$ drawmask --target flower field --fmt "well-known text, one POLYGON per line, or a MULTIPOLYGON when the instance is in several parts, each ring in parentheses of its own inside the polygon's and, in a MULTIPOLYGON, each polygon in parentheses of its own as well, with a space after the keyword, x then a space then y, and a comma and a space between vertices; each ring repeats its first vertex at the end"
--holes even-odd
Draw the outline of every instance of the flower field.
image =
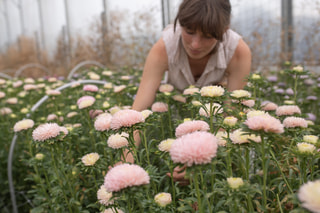
POLYGON ((189 87, 180 93, 172 86, 164 83, 160 85, 154 104, 149 109, 139 112, 131 109, 141 76, 141 70, 129 69, 114 71, 93 68, 88 72, 82 72, 75 75, 72 81, 51 77, 35 79, 25 78, 10 80, 0 79, 0 97, 1 131, 0 156, 1 160, 0 193, 0 212, 11 212, 15 208, 20 212, 124 212, 128 213, 147 212, 320 212, 320 169, 319 119, 320 77, 302 67, 288 64, 281 70, 271 71, 267 74, 252 74, 248 79, 248 84, 244 89, 230 92, 219 86, 209 86, 201 88, 189 87), (15 202, 11 198, 7 168, 11 142, 16 140, 12 161, 12 176, 15 202), (185 178, 176 182, 171 175, 178 171, 185 172, 185 178), (133 157, 134 162, 124 162, 127 153, 133 157), (136 145, 135 141, 140 141, 140 146, 136 145))

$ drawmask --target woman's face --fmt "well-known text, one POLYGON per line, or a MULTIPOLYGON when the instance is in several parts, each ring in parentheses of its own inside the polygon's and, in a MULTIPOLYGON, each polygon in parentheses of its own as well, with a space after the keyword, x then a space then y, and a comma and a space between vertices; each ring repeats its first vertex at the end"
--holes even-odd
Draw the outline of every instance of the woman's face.
POLYGON ((210 35, 203 34, 201 31, 197 30, 198 31, 191 30, 185 27, 182 27, 182 43, 189 57, 193 59, 200 59, 208 55, 213 49, 217 43, 217 40, 210 35))

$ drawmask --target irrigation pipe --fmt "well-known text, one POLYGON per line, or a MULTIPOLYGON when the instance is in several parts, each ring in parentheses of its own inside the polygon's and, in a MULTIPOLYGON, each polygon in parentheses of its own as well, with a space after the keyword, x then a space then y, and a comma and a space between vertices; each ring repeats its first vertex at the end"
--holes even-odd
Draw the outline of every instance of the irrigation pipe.
MULTIPOLYGON (((12 175, 12 163, 14 150, 16 143, 18 135, 15 133, 11 143, 9 151, 7 168, 8 172, 8 179, 10 192, 10 196, 11 200, 13 213, 18 213, 18 210, 16 201, 15 192, 12 175)), ((76 81, 68 83, 54 90, 60 91, 64 89, 68 88, 75 84, 84 84, 88 83, 95 84, 103 84, 107 83, 106 81, 96 80, 79 80, 81 81, 76 81)), ((31 109, 31 112, 33 112, 45 102, 48 98, 47 94, 46 96, 42 97, 31 109)), ((27 118, 31 116, 29 112, 26 116, 27 118)))
POLYGON ((77 70, 83 66, 88 65, 95 65, 101 68, 105 68, 106 67, 102 64, 96 61, 84 61, 82 62, 81 62, 74 67, 70 72, 67 78, 69 80, 71 79, 73 75, 77 70))

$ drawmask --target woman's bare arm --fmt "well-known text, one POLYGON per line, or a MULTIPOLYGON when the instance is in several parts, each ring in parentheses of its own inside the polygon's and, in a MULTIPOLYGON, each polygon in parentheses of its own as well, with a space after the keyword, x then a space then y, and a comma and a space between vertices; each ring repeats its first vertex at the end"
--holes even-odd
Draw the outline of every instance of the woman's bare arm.
POLYGON ((228 90, 231 91, 239 89, 243 89, 246 84, 246 78, 249 76, 251 68, 251 53, 250 49, 246 43, 241 39, 240 38, 238 45, 232 58, 227 68, 226 72, 229 72, 227 87, 228 90))
POLYGON ((166 51, 164 42, 161 37, 154 45, 151 49, 147 57, 144 68, 143 73, 138 91, 132 107, 132 109, 139 111, 146 109, 151 106, 154 101, 156 93, 159 87, 164 74, 167 69, 168 71, 168 57, 166 51))

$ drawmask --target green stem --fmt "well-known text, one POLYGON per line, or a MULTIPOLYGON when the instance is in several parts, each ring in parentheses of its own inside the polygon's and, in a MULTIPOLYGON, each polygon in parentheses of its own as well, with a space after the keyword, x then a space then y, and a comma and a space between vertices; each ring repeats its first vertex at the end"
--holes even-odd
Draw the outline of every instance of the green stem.
POLYGON ((246 164, 245 162, 246 166, 246 176, 245 174, 246 180, 250 181, 249 180, 249 176, 250 162, 250 155, 249 157, 250 151, 248 147, 247 146, 245 150, 245 154, 246 164))
POLYGON ((173 165, 171 160, 170 162, 170 166, 169 164, 170 170, 171 183, 172 187, 172 199, 174 207, 175 209, 176 205, 175 199, 176 195, 176 192, 175 185, 173 177, 173 169, 174 171, 173 165))
POLYGON ((270 153, 278 168, 287 186, 291 193, 292 195, 293 193, 293 191, 288 182, 284 174, 283 173, 281 168, 276 158, 275 157, 275 156, 272 150, 270 150, 270 153))
POLYGON ((295 74, 294 89, 294 99, 293 100, 295 104, 296 102, 297 90, 298 80, 298 76, 299 75, 295 74))
MULTIPOLYGON (((51 199, 48 194, 45 188, 41 177, 37 166, 37 163, 34 163, 33 166, 34 169, 38 178, 39 178, 39 183, 41 187, 42 192, 45 196, 47 200, 49 203, 49 207, 51 207, 51 199)), ((29 142, 29 148, 30 156, 33 157, 34 155, 32 149, 31 142, 29 142)), ((51 187, 48 181, 47 182, 47 187, 49 187, 51 192, 51 187)))
POLYGON ((279 194, 277 194, 277 200, 279 207, 280 212, 283 213, 283 212, 280 200, 279 198, 279 194))
POLYGON ((171 118, 172 118, 171 114, 172 114, 170 105, 169 100, 167 100, 168 108, 168 115, 169 129, 170 137, 173 137, 173 133, 172 122, 171 118))
POLYGON ((96 152, 96 148, 95 146, 96 142, 94 137, 92 133, 91 135, 91 130, 93 129, 92 127, 90 113, 89 115, 89 110, 87 109, 84 110, 87 112, 85 112, 87 116, 87 120, 86 118, 89 128, 89 132, 88 132, 90 139, 92 147, 94 152, 96 152))
MULTIPOLYGON (((57 168, 56 161, 54 157, 54 149, 55 148, 51 147, 51 156, 53 164, 54 170, 56 174, 57 177, 56 177, 59 184, 64 197, 65 201, 66 202, 70 213, 73 212, 71 207, 70 204, 69 199, 67 197, 65 190, 63 186, 62 180, 60 179, 60 175, 57 168)), ((52 144, 53 147, 56 144, 52 144)))
POLYGON ((194 183, 196 191, 197 198, 198 204, 198 208, 200 213, 203 213, 202 204, 202 200, 199 186, 198 177, 198 170, 200 174, 202 172, 198 169, 197 168, 197 172, 193 174, 194 176, 193 175, 194 179, 194 183))
POLYGON ((209 124, 210 128, 210 132, 213 133, 214 132, 213 127, 213 111, 212 107, 213 105, 213 101, 211 101, 210 104, 210 108, 209 113, 210 119, 209 123, 210 122, 209 124))
POLYGON ((266 209, 267 199, 266 191, 267 175, 267 171, 266 162, 265 145, 264 137, 265 136, 261 135, 261 153, 262 161, 263 177, 263 192, 262 203, 265 209, 266 209))
POLYGON ((146 129, 144 129, 143 132, 143 136, 144 144, 146 152, 147 158, 147 162, 149 166, 151 165, 150 160, 149 153, 148 144, 146 136, 146 129))

